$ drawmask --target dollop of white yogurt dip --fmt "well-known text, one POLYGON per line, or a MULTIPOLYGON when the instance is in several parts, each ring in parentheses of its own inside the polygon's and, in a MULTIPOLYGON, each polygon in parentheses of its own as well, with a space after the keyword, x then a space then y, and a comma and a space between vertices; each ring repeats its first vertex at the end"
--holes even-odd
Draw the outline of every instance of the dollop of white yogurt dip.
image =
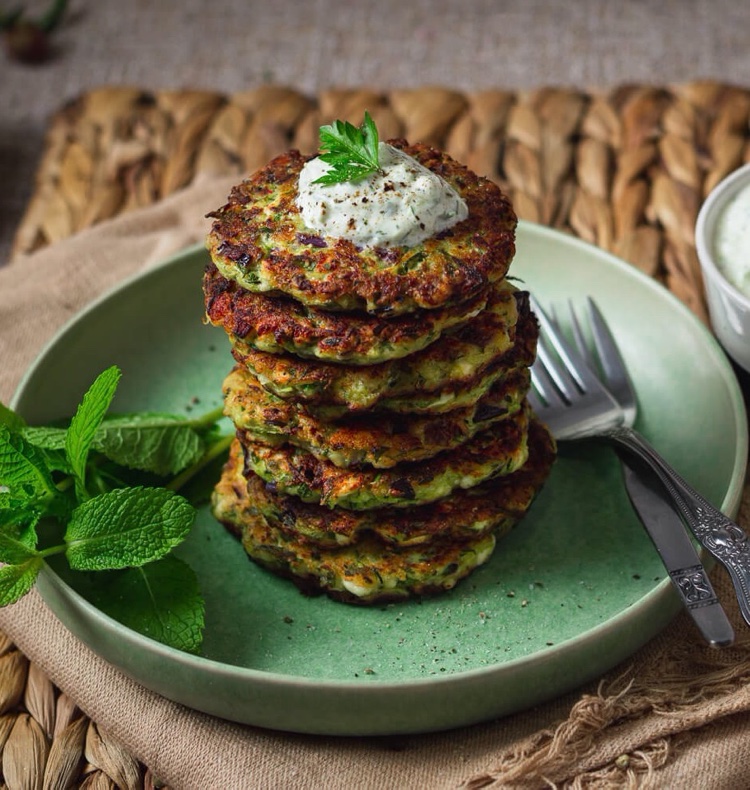
POLYGON ((313 182, 329 170, 330 166, 317 157, 306 163, 299 176, 297 204, 306 225, 311 229, 331 237, 345 238, 362 247, 389 246, 412 247, 467 218, 468 210, 466 203, 450 184, 408 155, 382 141, 379 145, 380 170, 354 182, 344 182, 327 185, 313 182))
POLYGON ((727 204, 717 219, 715 230, 715 254, 717 266, 731 283, 746 295, 750 297, 750 184, 740 190, 727 204))

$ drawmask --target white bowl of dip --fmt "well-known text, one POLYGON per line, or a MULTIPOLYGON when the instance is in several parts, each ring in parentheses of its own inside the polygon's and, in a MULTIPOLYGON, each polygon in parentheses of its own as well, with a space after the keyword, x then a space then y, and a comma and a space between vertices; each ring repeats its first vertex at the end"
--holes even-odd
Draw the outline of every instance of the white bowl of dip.
POLYGON ((719 341, 733 360, 745 370, 750 372, 750 163, 734 171, 713 189, 700 209, 695 229, 696 249, 702 270, 707 301, 712 328, 719 341))

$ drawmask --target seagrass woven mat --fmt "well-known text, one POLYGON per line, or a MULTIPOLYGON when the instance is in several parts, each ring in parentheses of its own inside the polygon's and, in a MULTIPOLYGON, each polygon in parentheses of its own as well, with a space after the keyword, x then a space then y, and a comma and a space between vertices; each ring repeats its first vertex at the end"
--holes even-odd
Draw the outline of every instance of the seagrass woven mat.
POLYGON ((316 150, 318 126, 333 118, 360 119, 366 108, 374 116, 383 138, 400 136, 437 145, 506 189, 520 218, 563 229, 624 258, 658 279, 704 319, 701 277, 693 245, 693 226, 702 199, 723 176, 749 159, 748 132, 750 91, 713 81, 672 86, 622 85, 606 93, 547 88, 526 92, 494 90, 470 95, 436 87, 385 92, 366 89, 329 90, 313 98, 288 88, 268 86, 232 95, 204 91, 152 92, 127 88, 105 88, 85 94, 58 113, 51 123, 34 193, 16 236, 12 256, 32 251, 117 214, 151 203, 204 177, 251 171, 290 146, 308 152, 316 150))
MULTIPOLYGON (((313 96, 270 85, 234 95, 192 90, 151 92, 135 88, 109 87, 87 93, 60 110, 51 121, 34 191, 13 243, 14 264, 23 265, 24 256, 106 220, 155 203, 185 187, 221 176, 246 174, 289 147, 313 152, 320 124, 339 117, 358 122, 368 108, 384 137, 400 137, 439 145, 472 169, 497 181, 508 192, 520 217, 562 229, 615 253, 663 283, 705 322, 701 277, 694 248, 693 227, 702 199, 723 176, 750 159, 750 91, 713 81, 669 86, 624 85, 605 92, 549 88, 520 92, 499 89, 470 95, 437 87, 407 90, 332 90, 313 96)), ((699 643, 683 615, 651 653, 636 655, 633 666, 647 671, 608 677, 599 692, 572 702, 569 718, 466 778, 466 786, 582 787, 661 786, 660 771, 693 742, 696 729, 714 724, 702 737, 712 744, 747 724, 750 647, 723 575, 714 580, 736 623, 739 643, 729 651, 709 651, 699 643), (609 742, 605 754, 590 755, 597 731, 614 726, 635 726, 638 716, 661 714, 648 743, 630 754, 617 738, 609 742), (663 669, 663 681, 654 686, 654 661, 663 669), (680 715, 681 726, 666 725, 680 715)), ((159 787, 150 771, 96 725, 0 632, 0 741, 2 778, 8 787, 159 787)), ((747 525, 749 506, 744 500, 739 522, 747 525)))

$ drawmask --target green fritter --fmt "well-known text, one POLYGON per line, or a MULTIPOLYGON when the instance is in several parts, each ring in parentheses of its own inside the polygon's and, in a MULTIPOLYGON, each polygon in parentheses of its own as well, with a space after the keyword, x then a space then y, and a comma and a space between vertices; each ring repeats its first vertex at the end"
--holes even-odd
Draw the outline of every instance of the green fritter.
POLYGON ((555 442, 544 426, 533 419, 529 428, 529 458, 522 467, 511 474, 488 481, 469 489, 459 489, 435 503, 407 508, 383 508, 365 511, 355 511, 303 502, 296 497, 280 493, 252 472, 244 473, 242 449, 238 441, 234 442, 220 482, 214 494, 213 505, 218 514, 229 512, 236 497, 246 495, 270 526, 292 532, 300 538, 328 548, 353 544, 363 533, 373 533, 388 544, 403 546, 421 545, 435 540, 463 540, 493 531, 497 537, 505 534, 525 515, 548 476, 556 455, 555 442))
POLYGON ((536 321, 529 308, 527 292, 518 291, 505 280, 491 295, 486 309, 461 327, 444 333, 438 342, 407 358, 367 367, 359 367, 310 362, 291 355, 271 355, 256 351, 236 337, 230 336, 234 358, 255 375, 264 387, 281 398, 304 402, 311 411, 323 417, 340 416, 346 412, 378 410, 412 413, 438 413, 474 403, 511 367, 531 364, 535 356, 538 331, 536 321))
POLYGON ((252 292, 287 295, 305 304, 329 310, 362 310, 387 316, 460 304, 485 292, 489 284, 504 278, 515 252, 515 232, 517 220, 509 199, 496 184, 475 174, 444 153, 424 144, 410 145, 403 140, 391 140, 390 144, 406 153, 449 183, 468 204, 469 218, 413 247, 358 247, 349 240, 323 236, 305 226, 296 203, 299 175, 308 158, 293 150, 277 157, 233 189, 225 205, 207 215, 214 220, 206 241, 210 256, 223 275, 252 292))
POLYGON ((214 265, 208 265, 203 276, 204 300, 207 318, 212 324, 224 327, 229 335, 261 353, 279 354, 286 352, 306 358, 355 365, 371 365, 403 357, 425 349, 450 328, 464 324, 482 311, 487 305, 489 289, 463 303, 444 308, 385 318, 361 312, 331 312, 310 307, 288 297, 275 297, 251 292, 222 276, 214 265))
POLYGON ((510 372, 475 404, 441 414, 421 416, 387 413, 355 415, 336 420, 323 420, 314 416, 302 405, 283 400, 269 393, 244 369, 237 367, 225 378, 223 387, 225 415, 254 442, 275 446, 287 442, 341 468, 359 467, 364 464, 380 469, 391 468, 402 462, 424 460, 459 446, 476 434, 498 421, 506 419, 520 409, 530 386, 530 370, 522 366, 510 372))
POLYGON ((411 507, 444 498, 456 489, 472 487, 491 478, 512 473, 526 462, 528 455, 527 441, 530 410, 526 404, 517 413, 480 432, 456 449, 443 452, 425 461, 402 463, 390 469, 342 469, 290 444, 272 447, 255 442, 239 429, 236 434, 243 447, 246 469, 252 471, 280 492, 296 496, 306 502, 316 502, 325 506, 362 510, 384 507, 411 507))
POLYGON ((450 590, 463 578, 489 559, 495 547, 495 537, 491 532, 459 542, 443 541, 423 546, 390 548, 371 534, 350 547, 322 548, 302 540, 292 533, 270 526, 259 512, 240 494, 234 502, 226 501, 222 510, 217 511, 217 517, 230 531, 239 536, 249 557, 262 566, 281 576, 291 579, 304 593, 311 595, 323 592, 332 598, 346 603, 369 604, 401 600, 411 596, 431 595, 450 590))

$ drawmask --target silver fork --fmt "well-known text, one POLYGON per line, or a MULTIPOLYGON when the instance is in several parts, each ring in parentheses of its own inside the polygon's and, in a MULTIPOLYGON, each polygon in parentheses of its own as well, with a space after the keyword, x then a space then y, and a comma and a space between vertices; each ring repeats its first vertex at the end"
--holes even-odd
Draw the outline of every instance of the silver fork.
MULTIPOLYGON (((685 608, 708 644, 715 647, 726 647, 734 642, 734 629, 715 592, 701 560, 677 512, 672 506, 663 487, 654 473, 642 464, 618 451, 622 465, 625 487, 632 505, 653 543, 685 608)), ((592 371, 600 374, 600 379, 622 409, 625 425, 632 427, 636 419, 638 407, 636 394, 618 347, 604 318, 593 299, 587 298, 586 311, 594 347, 587 342, 575 311, 571 305, 570 314, 572 335, 578 352, 592 371)), ((555 315, 551 319, 557 331, 562 331, 555 315)))
POLYGON ((624 412, 575 348, 566 339, 533 298, 532 305, 541 327, 537 359, 532 368, 532 377, 535 392, 530 393, 530 400, 539 418, 545 422, 559 440, 598 437, 612 442, 629 456, 646 465, 656 474, 673 504, 700 544, 726 568, 734 586, 742 616, 750 625, 750 542, 743 530, 691 487, 626 420, 624 412))

